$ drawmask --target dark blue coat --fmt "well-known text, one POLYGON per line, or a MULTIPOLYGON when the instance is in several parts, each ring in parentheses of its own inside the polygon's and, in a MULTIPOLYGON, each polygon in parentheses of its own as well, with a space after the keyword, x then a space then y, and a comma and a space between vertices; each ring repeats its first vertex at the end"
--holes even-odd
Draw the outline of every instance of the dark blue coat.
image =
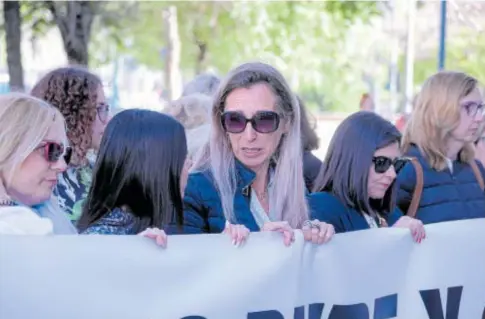
MULTIPOLYGON (((353 231, 369 229, 370 227, 365 218, 361 213, 354 209, 346 206, 335 196, 333 194, 326 192, 319 192, 310 194, 309 203, 312 219, 317 219, 333 225, 335 229, 336 233, 341 233, 353 231)), ((385 218, 388 225, 391 226, 403 215, 402 213, 397 207, 393 212, 383 217, 385 218)))
MULTIPOLYGON (((485 193, 480 189, 479 184, 470 165, 459 161, 453 161, 453 173, 447 169, 443 171, 437 171, 429 166, 427 161, 421 153, 416 147, 412 147, 406 156, 416 157, 423 168, 423 175, 424 179, 423 190, 419 206, 415 217, 419 219, 425 224, 448 221, 477 218, 485 217, 485 193)), ((399 188, 397 202, 401 210, 406 213, 409 207, 416 182, 416 173, 412 164, 408 163, 402 170, 397 177, 397 181, 399 188)), ((484 177, 485 171, 482 165, 478 163, 484 177)))
MULTIPOLYGON (((226 220, 224 215, 220 198, 215 186, 212 175, 208 170, 204 172, 196 172, 189 175, 184 197, 184 233, 192 234, 197 233, 221 233, 224 229, 226 220)), ((234 199, 234 209, 235 219, 231 223, 244 225, 251 231, 259 231, 259 228, 250 209, 250 186, 257 174, 243 166, 240 162, 236 161, 236 173, 237 187, 234 199)))
POLYGON ((305 151, 303 154, 303 166, 304 178, 307 189, 310 192, 312 192, 314 183, 320 171, 322 165, 322 161, 313 155, 311 151, 305 151))

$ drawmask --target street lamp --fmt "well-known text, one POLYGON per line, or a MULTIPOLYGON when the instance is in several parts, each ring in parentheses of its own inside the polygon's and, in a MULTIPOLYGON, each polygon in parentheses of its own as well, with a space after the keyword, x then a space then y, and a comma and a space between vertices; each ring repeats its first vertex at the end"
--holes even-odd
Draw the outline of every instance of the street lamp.
POLYGON ((445 67, 446 45, 446 36, 447 14, 447 0, 441 0, 440 13, 440 36, 439 41, 438 64, 438 70, 443 70, 445 67))

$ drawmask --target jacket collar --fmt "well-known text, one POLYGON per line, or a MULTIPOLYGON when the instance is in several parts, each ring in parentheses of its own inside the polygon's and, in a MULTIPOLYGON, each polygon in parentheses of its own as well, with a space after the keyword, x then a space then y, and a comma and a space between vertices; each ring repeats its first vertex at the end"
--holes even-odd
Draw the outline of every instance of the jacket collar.
MULTIPOLYGON (((247 167, 238 160, 236 158, 235 162, 235 166, 236 170, 238 187, 242 190, 243 195, 247 197, 250 193, 250 187, 252 183, 256 177, 256 173, 247 167)), ((273 174, 276 164, 272 161, 269 167, 270 173, 269 171, 270 176, 269 185, 271 185, 273 181, 273 174)))
POLYGON ((235 166, 236 170, 238 187, 242 189, 245 196, 248 196, 249 192, 249 187, 256 177, 256 173, 250 169, 248 168, 238 160, 236 158, 235 162, 235 166))

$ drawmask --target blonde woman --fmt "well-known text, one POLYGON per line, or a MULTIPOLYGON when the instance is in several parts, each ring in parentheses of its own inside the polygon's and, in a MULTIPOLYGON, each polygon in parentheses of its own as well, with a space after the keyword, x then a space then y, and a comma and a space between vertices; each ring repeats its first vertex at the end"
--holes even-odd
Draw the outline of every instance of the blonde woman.
MULTIPOLYGON (((415 216, 425 224, 447 221, 485 217, 485 194, 479 181, 485 177, 484 167, 476 160, 472 145, 479 133, 479 128, 482 123, 485 109, 484 102, 477 80, 466 74, 458 72, 441 72, 434 75, 427 80, 416 99, 413 112, 404 134, 403 141, 403 151, 408 156, 417 158, 423 171, 423 189, 415 216), (478 166, 478 171, 474 172, 473 166, 478 166)), ((403 212, 408 212, 416 184, 417 174, 413 165, 409 162, 397 177, 400 188, 398 195, 398 204, 403 212)))
POLYGON ((17 234, 75 234, 76 230, 64 214, 51 199, 52 192, 57 183, 58 175, 66 170, 71 154, 67 141, 64 118, 58 110, 41 100, 27 95, 15 93, 0 96, 0 228, 0 233, 17 234))
POLYGON ((212 104, 212 98, 206 95, 197 93, 191 95, 185 96, 173 102, 166 111, 168 113, 175 117, 184 127, 186 131, 187 140, 188 156, 189 159, 193 159, 201 147, 208 142, 210 134, 210 115, 212 104))
POLYGON ((187 233, 219 233, 225 231, 231 236, 235 244, 241 243, 247 237, 248 231, 277 231, 283 233, 285 244, 290 245, 293 238, 293 229, 305 227, 306 238, 316 243, 327 242, 335 232, 332 225, 316 221, 310 222, 305 191, 302 163, 302 147, 300 127, 300 109, 297 100, 282 75, 272 66, 261 63, 247 63, 237 67, 230 72, 215 94, 212 110, 212 129, 208 152, 203 152, 194 164, 193 173, 189 175, 184 201, 184 228, 187 233))

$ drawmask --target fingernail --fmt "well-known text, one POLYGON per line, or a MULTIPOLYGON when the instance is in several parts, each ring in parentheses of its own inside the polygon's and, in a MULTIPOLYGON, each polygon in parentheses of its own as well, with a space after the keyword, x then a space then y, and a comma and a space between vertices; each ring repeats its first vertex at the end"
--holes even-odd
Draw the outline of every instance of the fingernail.
POLYGON ((235 238, 232 242, 233 245, 236 246, 236 241, 235 238))

